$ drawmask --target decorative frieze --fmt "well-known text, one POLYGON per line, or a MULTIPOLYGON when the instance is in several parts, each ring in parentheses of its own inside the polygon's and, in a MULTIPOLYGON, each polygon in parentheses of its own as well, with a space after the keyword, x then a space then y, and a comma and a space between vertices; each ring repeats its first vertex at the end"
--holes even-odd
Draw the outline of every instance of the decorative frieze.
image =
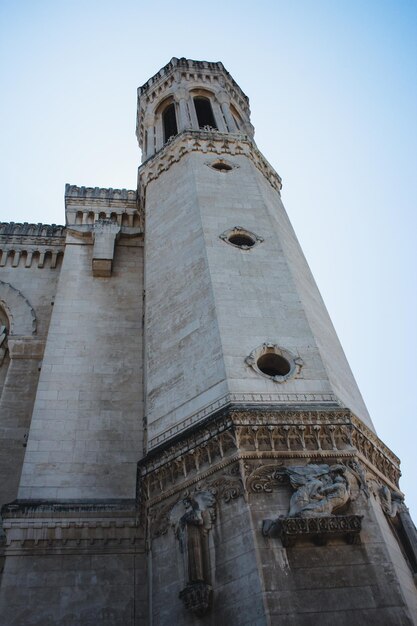
POLYGON ((262 408, 267 405, 275 406, 282 406, 284 410, 290 406, 297 408, 316 406, 319 407, 340 408, 341 405, 336 396, 330 393, 299 393, 281 392, 253 393, 234 393, 226 394, 212 403, 207 405, 199 411, 191 414, 180 422, 153 436, 152 424, 148 426, 149 444, 149 449, 152 449, 179 435, 191 427, 208 417, 216 414, 219 410, 232 404, 247 405, 262 405, 262 408))
POLYGON ((245 156, 251 160, 257 168, 261 172, 276 191, 280 192, 282 185, 281 178, 270 165, 256 147, 252 140, 246 135, 237 133, 227 134, 216 131, 186 131, 179 134, 139 168, 140 194, 141 205, 144 206, 144 197, 147 185, 152 181, 158 179, 161 173, 168 170, 172 164, 178 162, 187 154, 194 152, 200 152, 205 154, 239 156, 245 156))
POLYGON ((279 463, 289 459, 322 460, 328 459, 332 463, 342 462, 351 464, 351 468, 359 477, 360 485, 366 483, 364 470, 358 471, 358 461, 384 480, 394 491, 398 491, 398 482, 400 475, 399 460, 375 435, 347 410, 337 410, 262 411, 258 408, 240 410, 236 409, 223 410, 215 419, 209 419, 184 436, 150 453, 138 466, 138 485, 141 499, 154 503, 163 500, 193 484, 197 483, 239 461, 249 469, 241 472, 241 479, 245 481, 247 492, 270 491, 271 481, 280 481, 279 463), (263 474, 249 477, 252 462, 256 461, 263 467, 258 471, 263 474), (267 459, 274 459, 271 474, 267 459))
POLYGON ((329 516, 310 518, 290 517, 273 520, 264 520, 262 528, 262 534, 267 537, 280 538, 284 547, 292 547, 299 539, 310 539, 317 545, 325 545, 330 538, 339 537, 343 537, 348 544, 360 543, 360 534, 363 516, 357 515, 341 515, 337 516, 329 516))

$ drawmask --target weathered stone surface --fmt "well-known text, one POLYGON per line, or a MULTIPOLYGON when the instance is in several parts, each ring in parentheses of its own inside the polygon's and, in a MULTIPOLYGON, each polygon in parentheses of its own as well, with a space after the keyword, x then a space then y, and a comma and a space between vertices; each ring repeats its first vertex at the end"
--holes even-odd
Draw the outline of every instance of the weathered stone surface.
POLYGON ((65 186, 66 226, 0 223, 0 457, 2 517, 0 531, 0 622, 8 626, 172 626, 224 626, 417 624, 417 535, 399 487, 399 458, 378 438, 280 198, 281 179, 254 144, 248 99, 221 64, 174 58, 138 90, 137 136, 144 153, 136 190, 65 186))

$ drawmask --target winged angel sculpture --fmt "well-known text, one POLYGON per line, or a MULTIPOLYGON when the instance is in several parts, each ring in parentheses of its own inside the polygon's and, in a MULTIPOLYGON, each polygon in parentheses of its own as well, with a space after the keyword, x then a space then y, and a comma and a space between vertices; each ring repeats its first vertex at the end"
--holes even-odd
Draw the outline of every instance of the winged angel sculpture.
POLYGON ((201 491, 180 500, 172 509, 170 515, 170 522, 179 541, 180 549, 184 559, 184 567, 187 584, 191 584, 199 582, 209 583, 210 575, 208 540, 208 533, 215 518, 215 497, 210 491, 201 491))
POLYGON ((290 501, 289 517, 320 517, 332 515, 333 511, 341 508, 348 502, 351 492, 351 486, 350 482, 352 478, 345 465, 338 464, 332 465, 323 464, 319 465, 310 464, 305 466, 286 467, 286 472, 289 477, 291 485, 295 490, 290 501))

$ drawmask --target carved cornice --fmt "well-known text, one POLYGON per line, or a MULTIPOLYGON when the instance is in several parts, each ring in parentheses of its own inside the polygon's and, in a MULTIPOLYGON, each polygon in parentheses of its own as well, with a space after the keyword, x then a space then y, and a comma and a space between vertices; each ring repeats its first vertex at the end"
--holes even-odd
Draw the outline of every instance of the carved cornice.
POLYGON ((139 168, 140 194, 141 205, 144 206, 144 197, 147 185, 152 181, 156 179, 174 163, 178 162, 187 154, 194 152, 200 152, 205 154, 245 156, 250 159, 275 190, 279 193, 282 187, 282 181, 280 177, 257 148, 254 143, 247 135, 223 133, 216 131, 191 131, 187 130, 177 135, 160 150, 156 155, 149 159, 139 168))
POLYGON ((342 406, 335 395, 330 393, 301 393, 277 392, 259 393, 250 392, 248 393, 229 393, 219 398, 214 402, 204 407, 199 411, 184 417, 182 421, 167 429, 154 435, 156 428, 152 424, 148 425, 149 449, 153 449, 158 446, 163 445, 173 438, 179 436, 191 427, 198 427, 198 424, 216 415, 219 411, 230 405, 259 406, 259 411, 261 411, 266 407, 271 406, 275 407, 280 406, 283 410, 287 408, 300 409, 313 406, 317 408, 325 407, 330 408, 338 408, 342 406))
POLYGON ((3 550, 7 554, 38 550, 81 550, 100 549, 120 551, 140 548, 143 543, 143 529, 139 526, 135 501, 81 502, 17 501, 2 507, 2 526, 5 533, 2 543, 3 550))
MULTIPOLYGON (((293 459, 322 459, 347 461, 357 459, 379 476, 392 488, 398 491, 400 472, 398 458, 384 445, 382 441, 346 409, 274 411, 253 407, 249 409, 231 409, 224 411, 215 419, 211 419, 194 430, 159 450, 154 450, 138 464, 138 498, 155 504, 239 461, 274 459, 278 461, 293 459)), ((242 470, 242 481, 247 478, 242 470)))

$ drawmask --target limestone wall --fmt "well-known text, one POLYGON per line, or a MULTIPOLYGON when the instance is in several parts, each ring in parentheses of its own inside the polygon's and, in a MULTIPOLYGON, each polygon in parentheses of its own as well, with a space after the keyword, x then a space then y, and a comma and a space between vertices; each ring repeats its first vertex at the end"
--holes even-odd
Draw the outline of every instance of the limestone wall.
POLYGON ((75 499, 135 497, 135 465, 142 452, 142 300, 142 248, 139 239, 118 242, 115 250, 112 275, 108 278, 95 278, 92 273, 92 246, 90 241, 69 234, 45 351, 19 492, 19 498, 75 499))
POLYGON ((7 335, 1 346, 0 383, 0 473, 2 477, 0 489, 0 505, 16 498, 38 379, 41 366, 45 341, 53 308, 65 239, 63 227, 12 223, 0 225, 0 298, 1 318, 7 329, 7 335))

